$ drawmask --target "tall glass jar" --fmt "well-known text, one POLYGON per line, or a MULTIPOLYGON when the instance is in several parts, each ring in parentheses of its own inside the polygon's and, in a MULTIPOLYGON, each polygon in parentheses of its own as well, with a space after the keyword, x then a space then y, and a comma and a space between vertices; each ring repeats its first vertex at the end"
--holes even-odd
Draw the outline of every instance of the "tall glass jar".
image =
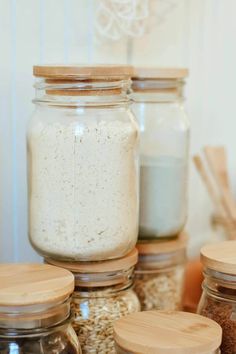
POLYGON ((109 354, 116 354, 113 336, 113 324, 115 320, 140 310, 140 305, 137 297, 132 289, 133 281, 133 270, 138 257, 137 250, 134 250, 126 256, 120 259, 101 262, 86 262, 68 263, 48 260, 46 261, 69 269, 75 274, 75 290, 72 297, 72 308, 75 315, 73 326, 78 336, 81 346, 83 354, 92 354, 96 353, 109 354))
POLYGON ((134 289, 140 301, 142 311, 153 310, 181 310, 182 308, 183 294, 185 275, 187 240, 186 234, 182 233, 177 240, 170 240, 166 242, 139 242, 137 246, 139 254, 139 260, 135 270, 135 276, 134 289))
POLYGON ((223 336, 221 350, 223 354, 236 354, 236 255, 236 241, 225 241, 203 247, 201 251, 201 257, 204 268, 203 294, 199 304, 198 311, 201 314, 214 320, 220 324, 223 330, 223 336))
POLYGON ((130 109, 130 102, 127 94, 130 87, 131 66, 99 66, 95 67, 67 66, 36 66, 33 71, 36 78, 36 97, 34 101, 36 108, 30 123, 28 133, 29 189, 29 237, 33 246, 41 255, 63 260, 94 261, 121 257, 133 249, 137 241, 139 200, 138 193, 138 159, 137 155, 138 135, 138 126, 130 109))
POLYGON ((114 336, 116 344, 117 354, 171 354, 175 353, 182 354, 220 354, 219 346, 221 342, 222 332, 221 328, 216 322, 198 315, 184 312, 168 311, 147 311, 130 315, 115 322, 114 327, 114 336))
POLYGON ((1 264, 0 270, 0 353, 7 354, 81 354, 79 343, 71 324, 70 295, 73 290, 74 284, 73 276, 68 271, 47 265, 38 264, 1 264))
POLYGON ((183 103, 183 95, 184 79, 188 73, 186 69, 177 69, 142 68, 136 69, 136 73, 133 77, 133 110, 140 125, 141 139, 140 204, 139 238, 144 239, 167 238, 176 237, 184 227, 186 221, 187 207, 187 179, 189 143, 189 122, 184 110, 183 103))

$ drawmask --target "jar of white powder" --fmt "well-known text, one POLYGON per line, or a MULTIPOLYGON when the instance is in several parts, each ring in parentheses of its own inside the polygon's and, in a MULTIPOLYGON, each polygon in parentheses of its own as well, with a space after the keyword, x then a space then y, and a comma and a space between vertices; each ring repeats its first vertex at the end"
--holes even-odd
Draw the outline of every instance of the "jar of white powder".
POLYGON ((133 110, 140 124, 141 136, 140 201, 139 239, 171 238, 176 237, 180 233, 184 226, 186 221, 187 207, 187 173, 189 142, 189 123, 183 107, 183 93, 184 79, 187 75, 187 69, 167 69, 149 68, 141 69, 137 69, 133 79, 133 92, 132 96, 134 101, 133 110))
POLYGON ((169 311, 182 309, 183 292, 184 286, 186 259, 187 237, 185 233, 182 233, 178 239, 165 241, 153 242, 148 242, 138 243, 137 246, 139 253, 139 260, 135 270, 135 278, 134 289, 140 301, 142 311, 153 310, 165 310, 169 311))
POLYGON ((132 68, 128 66, 36 66, 33 71, 36 78, 36 97, 34 101, 36 108, 30 123, 28 134, 29 178, 29 234, 32 245, 41 255, 63 260, 95 261, 122 257, 134 248, 137 240, 139 199, 138 194, 138 160, 137 155, 138 135, 138 126, 130 109, 130 102, 127 94, 130 88, 132 68))

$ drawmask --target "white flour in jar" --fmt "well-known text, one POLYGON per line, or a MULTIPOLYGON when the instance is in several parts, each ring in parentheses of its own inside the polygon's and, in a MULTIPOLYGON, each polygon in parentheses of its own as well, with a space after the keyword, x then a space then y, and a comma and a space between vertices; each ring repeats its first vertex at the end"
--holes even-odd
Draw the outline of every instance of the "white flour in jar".
POLYGON ((119 257, 125 254, 136 244, 138 231, 138 186, 137 167, 135 159, 135 151, 138 138, 137 125, 129 121, 102 119, 93 119, 93 117, 85 117, 82 123, 78 124, 76 118, 69 123, 58 120, 57 124, 53 119, 46 126, 40 123, 33 130, 28 139, 31 178, 30 195, 30 236, 32 244, 42 254, 64 259, 96 260, 119 257))
POLYGON ((184 225, 186 217, 187 177, 187 165, 184 159, 167 156, 161 156, 156 158, 142 157, 140 181, 140 211, 139 234, 139 238, 171 237, 177 235, 182 229, 184 225))

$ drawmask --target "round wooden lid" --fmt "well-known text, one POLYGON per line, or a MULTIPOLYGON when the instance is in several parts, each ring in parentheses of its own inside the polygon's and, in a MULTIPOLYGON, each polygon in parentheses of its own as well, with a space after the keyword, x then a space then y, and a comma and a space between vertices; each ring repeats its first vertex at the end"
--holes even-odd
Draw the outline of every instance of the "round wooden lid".
POLYGON ((222 330, 220 326, 215 322, 205 317, 194 314, 182 312, 147 311, 133 314, 116 321, 114 325, 114 338, 117 344, 122 348, 133 353, 148 354, 200 354, 211 353, 218 349, 221 343, 222 330))
POLYGON ((167 240, 149 241, 139 241, 137 245, 136 246, 140 255, 156 254, 160 254, 171 253, 176 251, 185 249, 187 246, 188 238, 187 234, 184 232, 180 234, 178 238, 174 239, 167 240))
POLYGON ((115 79, 119 78, 120 79, 127 79, 131 77, 133 73, 133 67, 128 65, 98 65, 94 66, 76 65, 40 65, 33 67, 33 72, 34 76, 39 77, 55 79, 68 79, 73 80, 99 78, 115 79))
POLYGON ((70 272, 64 269, 49 265, 41 264, 0 264, 0 306, 29 305, 47 303, 58 301, 61 299, 66 298, 74 291, 74 277, 70 272))
POLYGON ((64 268, 74 273, 101 273, 117 271, 128 269, 135 265, 138 260, 138 253, 136 248, 129 253, 125 256, 121 258, 103 261, 89 262, 63 262, 48 258, 45 259, 46 262, 53 265, 64 268))
POLYGON ((228 274, 236 275, 236 240, 227 241, 211 244, 204 246, 201 250, 201 258, 202 264, 206 267, 216 271, 228 274))
POLYGON ((187 68, 170 68, 150 67, 135 67, 134 70, 133 79, 182 79, 188 76, 189 73, 187 68))

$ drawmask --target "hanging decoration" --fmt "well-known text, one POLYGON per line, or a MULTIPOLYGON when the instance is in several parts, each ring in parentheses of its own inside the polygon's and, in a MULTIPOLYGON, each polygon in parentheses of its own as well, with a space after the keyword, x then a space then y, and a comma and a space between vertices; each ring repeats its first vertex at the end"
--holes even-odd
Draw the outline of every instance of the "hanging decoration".
POLYGON ((96 35, 100 40, 105 39, 113 41, 116 41, 122 38, 131 38, 140 37, 151 30, 155 26, 164 21, 167 16, 177 4, 177 0, 100 0, 96 12, 96 35))

